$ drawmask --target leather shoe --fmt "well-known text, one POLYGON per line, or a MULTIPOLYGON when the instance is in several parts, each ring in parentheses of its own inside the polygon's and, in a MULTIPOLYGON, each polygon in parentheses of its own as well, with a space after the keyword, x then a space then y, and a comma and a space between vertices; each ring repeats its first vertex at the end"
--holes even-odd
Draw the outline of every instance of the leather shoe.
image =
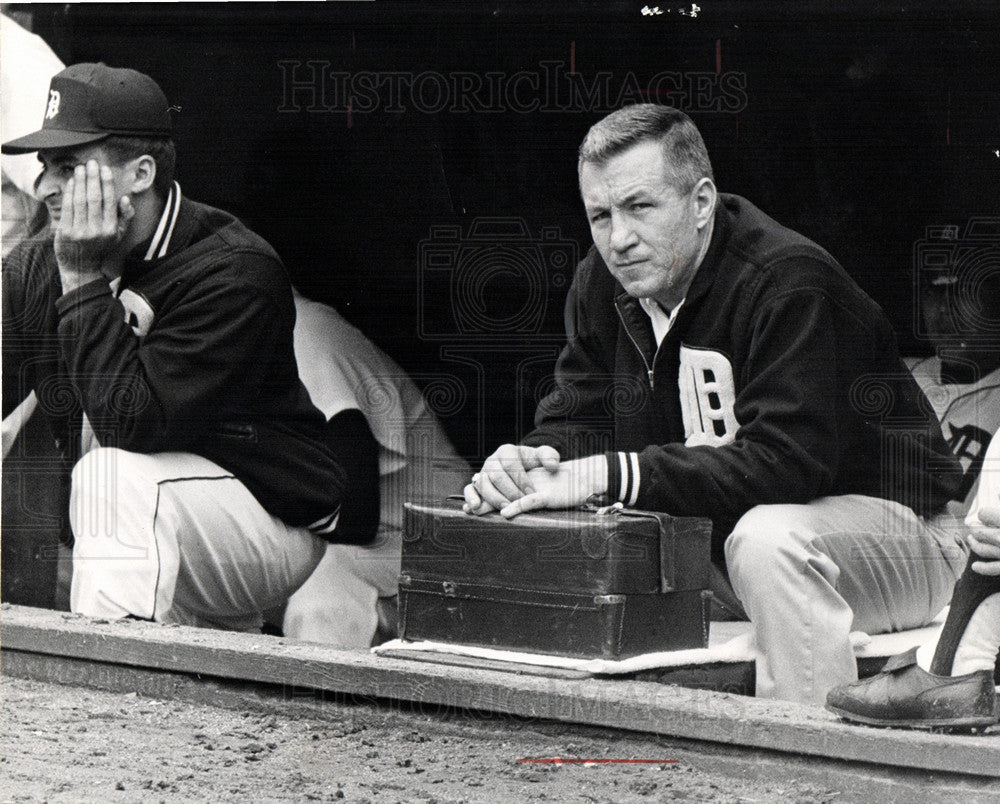
POLYGON ((916 664, 916 647, 907 652, 891 658, 879 674, 855 683, 838 686, 828 693, 826 709, 848 720, 869 725, 917 728, 969 728, 990 726, 1000 721, 1000 704, 994 689, 992 672, 984 670, 960 676, 940 676, 927 673, 916 664))

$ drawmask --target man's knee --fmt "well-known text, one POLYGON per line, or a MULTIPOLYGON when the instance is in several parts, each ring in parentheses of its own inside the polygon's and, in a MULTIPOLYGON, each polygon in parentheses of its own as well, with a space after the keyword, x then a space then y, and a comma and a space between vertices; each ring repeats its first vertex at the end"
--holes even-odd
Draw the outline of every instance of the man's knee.
POLYGON ((72 471, 69 515, 71 527, 74 537, 74 558, 95 557, 103 555, 107 552, 108 542, 116 528, 117 517, 113 508, 115 495, 114 468, 118 461, 120 450, 112 448, 98 448, 87 453, 77 462, 72 471))
POLYGON ((741 517, 725 543, 726 564, 731 574, 771 574, 782 561, 786 561, 794 555, 794 549, 800 541, 795 514, 800 505, 764 505, 754 507, 741 517))
POLYGON ((74 560, 86 558, 135 558, 144 556, 150 548, 151 524, 136 512, 153 504, 148 500, 154 493, 142 463, 147 457, 115 448, 99 448, 89 452, 80 459, 72 470, 69 517, 74 539, 74 560))
POLYGON ((823 518, 823 511, 812 505, 783 504, 759 506, 748 511, 737 523, 725 544, 727 566, 732 584, 745 607, 751 605, 747 597, 763 595, 768 598, 792 592, 804 583, 810 585, 822 580, 823 584, 836 585, 841 570, 828 552, 824 535, 827 524, 823 518))
POLYGON ((117 452, 115 448, 98 448, 87 453, 77 461, 71 472, 71 486, 74 496, 84 493, 97 485, 91 483, 90 478, 100 471, 102 467, 106 466, 111 458, 110 453, 117 452))
POLYGON ((71 491, 72 499, 113 499, 133 485, 142 482, 141 462, 149 458, 146 456, 111 447, 102 447, 87 452, 75 465, 71 474, 71 491))

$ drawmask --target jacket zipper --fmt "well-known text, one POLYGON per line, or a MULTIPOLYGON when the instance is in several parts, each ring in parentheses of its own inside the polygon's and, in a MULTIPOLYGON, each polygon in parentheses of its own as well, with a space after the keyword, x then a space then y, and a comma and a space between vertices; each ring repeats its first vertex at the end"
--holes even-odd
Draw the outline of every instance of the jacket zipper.
MULTIPOLYGON (((616 311, 625 331, 640 357, 646 369, 649 384, 651 391, 655 390, 654 385, 654 372, 638 343, 633 336, 618 306, 616 305, 616 311)), ((653 364, 655 367, 655 361, 659 351, 659 343, 653 357, 653 364)))

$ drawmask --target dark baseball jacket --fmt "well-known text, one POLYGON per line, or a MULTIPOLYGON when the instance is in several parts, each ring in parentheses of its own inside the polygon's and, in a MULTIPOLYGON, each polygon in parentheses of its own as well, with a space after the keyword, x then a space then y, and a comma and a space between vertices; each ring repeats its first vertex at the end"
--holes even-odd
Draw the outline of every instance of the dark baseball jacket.
POLYGON ((209 458, 241 480, 268 511, 290 525, 307 527, 332 542, 365 542, 374 537, 379 512, 377 446, 360 412, 345 412, 327 423, 299 380, 293 349, 294 306, 287 272, 270 246, 228 213, 182 199, 175 183, 153 241, 128 256, 119 282, 95 281, 62 295, 51 236, 22 244, 3 264, 3 407, 4 417, 33 389, 39 399, 39 410, 51 418, 58 445, 69 461, 75 460, 83 410, 102 445, 138 452, 187 451, 209 458))
POLYGON ((566 459, 608 450, 610 497, 640 508, 712 518, 716 530, 716 551, 739 517, 753 506, 770 503, 803 503, 825 495, 861 494, 899 501, 925 516, 939 511, 952 495, 961 473, 943 440, 929 404, 898 357, 894 334, 882 311, 820 246, 780 225, 744 199, 721 194, 711 242, 672 328, 657 349, 649 317, 615 280, 594 247, 578 266, 566 305, 568 341, 556 365, 556 389, 539 403, 535 429, 522 442, 530 446, 551 445, 566 459))

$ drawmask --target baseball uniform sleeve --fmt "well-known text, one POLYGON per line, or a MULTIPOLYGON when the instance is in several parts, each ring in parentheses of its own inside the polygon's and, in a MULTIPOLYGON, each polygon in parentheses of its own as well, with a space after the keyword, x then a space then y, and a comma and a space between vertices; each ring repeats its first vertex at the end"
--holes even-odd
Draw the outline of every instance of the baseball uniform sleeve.
MULTIPOLYGON (((268 386, 276 359, 275 344, 280 343, 282 327, 291 332, 293 309, 263 287, 233 278, 240 262, 239 255, 230 255, 235 270, 218 271, 179 290, 146 337, 137 337, 123 315, 122 307, 104 280, 93 281, 61 296, 56 303, 60 335, 75 333, 61 340, 64 360, 82 400, 83 407, 101 443, 143 453, 194 448, 203 436, 207 423, 225 420, 227 412, 244 404, 244 400, 271 395, 281 390, 268 386)), ((246 255, 247 264, 260 257, 246 255)))

